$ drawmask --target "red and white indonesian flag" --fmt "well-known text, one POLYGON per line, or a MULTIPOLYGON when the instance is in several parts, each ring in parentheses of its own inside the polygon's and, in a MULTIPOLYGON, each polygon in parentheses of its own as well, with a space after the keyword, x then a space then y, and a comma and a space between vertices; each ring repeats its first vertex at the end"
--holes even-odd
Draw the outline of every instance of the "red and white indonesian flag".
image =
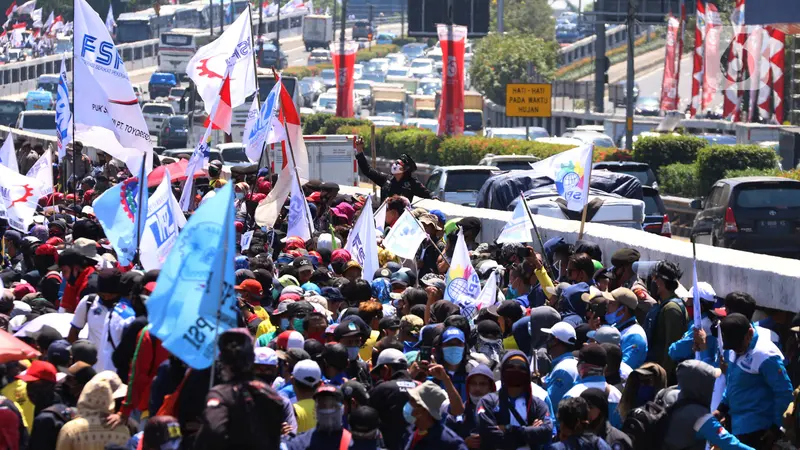
POLYGON ((18 15, 22 15, 26 14, 31 15, 36 8, 36 0, 31 0, 25 3, 24 3, 16 8, 16 12, 18 15))
POLYGON ((187 74, 194 82, 200 95, 204 101, 206 113, 211 114, 211 110, 222 87, 227 64, 232 65, 230 77, 230 108, 235 108, 245 103, 245 99, 256 90, 256 79, 254 67, 251 26, 248 7, 225 31, 219 38, 199 49, 187 65, 187 74))
POLYGON ((210 115, 206 120, 205 126, 208 127, 210 123, 213 129, 222 130, 229 134, 231 131, 232 113, 231 100, 231 90, 230 75, 226 75, 219 93, 219 98, 217 107, 213 114, 213 121, 210 115))
POLYGON ((131 173, 138 173, 145 157, 145 173, 149 173, 152 167, 152 140, 119 52, 99 15, 83 0, 75 0, 74 41, 76 45, 73 75, 74 85, 74 119, 76 132, 73 140, 80 141, 86 146, 102 150, 114 157, 125 162, 131 173))

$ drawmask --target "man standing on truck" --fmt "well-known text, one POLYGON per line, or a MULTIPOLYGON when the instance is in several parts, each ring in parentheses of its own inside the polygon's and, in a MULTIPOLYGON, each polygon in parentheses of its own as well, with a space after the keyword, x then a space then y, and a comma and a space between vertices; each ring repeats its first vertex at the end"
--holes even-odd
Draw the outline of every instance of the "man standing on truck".
POLYGON ((401 195, 412 201, 414 196, 422 198, 434 198, 428 190, 417 178, 413 177, 412 173, 416 170, 416 164, 409 155, 404 154, 392 163, 391 171, 391 175, 383 173, 371 167, 363 152, 364 144, 362 138, 357 138, 356 143, 356 158, 360 171, 369 179, 381 187, 381 202, 394 195, 401 195))

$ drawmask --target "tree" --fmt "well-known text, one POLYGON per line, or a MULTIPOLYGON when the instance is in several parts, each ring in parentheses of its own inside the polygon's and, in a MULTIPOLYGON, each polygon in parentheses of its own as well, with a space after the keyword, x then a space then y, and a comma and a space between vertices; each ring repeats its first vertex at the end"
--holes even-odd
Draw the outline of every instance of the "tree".
POLYGON ((505 104, 505 88, 508 83, 519 82, 529 82, 527 71, 530 62, 537 73, 547 79, 551 78, 554 71, 557 67, 557 44, 551 40, 545 40, 527 33, 512 33, 504 35, 492 34, 481 39, 476 46, 470 69, 471 82, 474 87, 494 102, 502 105, 505 104))
POLYGON ((516 32, 529 34, 547 41, 555 41, 555 22, 552 16, 553 12, 547 0, 506 0, 505 3, 504 23, 506 32, 516 32))

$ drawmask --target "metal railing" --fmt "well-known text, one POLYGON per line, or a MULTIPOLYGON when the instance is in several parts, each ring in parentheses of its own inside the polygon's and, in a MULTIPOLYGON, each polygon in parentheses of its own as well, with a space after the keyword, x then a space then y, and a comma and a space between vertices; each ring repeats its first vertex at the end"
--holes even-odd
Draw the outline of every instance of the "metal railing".
MULTIPOLYGON (((570 64, 575 61, 588 57, 593 58, 595 55, 595 47, 596 35, 592 35, 576 42, 568 46, 562 47, 558 52, 559 66, 565 66, 570 64)), ((606 51, 626 44, 627 40, 627 26, 623 25, 619 25, 606 30, 606 51)), ((634 35, 638 36, 647 32, 648 27, 640 26, 637 25, 634 30, 634 35)))

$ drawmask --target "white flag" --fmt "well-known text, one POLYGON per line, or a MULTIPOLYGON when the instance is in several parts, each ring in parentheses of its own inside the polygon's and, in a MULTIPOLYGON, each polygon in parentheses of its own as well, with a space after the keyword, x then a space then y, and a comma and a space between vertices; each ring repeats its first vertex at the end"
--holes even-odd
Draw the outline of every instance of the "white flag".
POLYGON ((511 220, 505 224, 505 225, 496 241, 497 243, 516 242, 532 242, 532 237, 531 232, 533 225, 527 213, 524 208, 527 208, 527 203, 520 198, 513 212, 511 220))
POLYGON ((278 4, 276 3, 270 3, 268 7, 266 9, 264 14, 268 17, 274 16, 277 13, 278 9, 278 4))
POLYGON ((426 237, 426 233, 422 227, 411 214, 407 209, 398 219, 387 234, 383 241, 384 248, 403 258, 408 259, 415 258, 419 246, 426 237))
POLYGON ((43 25, 42 28, 44 32, 49 32, 50 28, 53 24, 54 18, 54 13, 52 10, 48 18, 43 25))
POLYGON ((455 247, 453 255, 450 262, 450 266, 445 278, 446 286, 444 295, 444 299, 454 302, 463 294, 472 298, 477 298, 481 290, 480 281, 478 275, 472 266, 468 249, 464 240, 463 231, 459 228, 458 238, 455 247))
POLYGON ((50 151, 49 147, 29 170, 26 176, 32 178, 39 180, 42 184, 42 195, 46 195, 53 192, 53 166, 51 149, 50 151))
POLYGON ((567 208, 573 211, 581 211, 587 202, 591 175, 593 144, 586 145, 566 151, 531 164, 532 169, 540 171, 555 181, 557 191, 567 202, 567 208))
POLYGON ((62 57, 55 112, 56 111, 57 151, 60 160, 66 156, 66 148, 68 144, 72 142, 72 114, 70 108, 68 85, 65 61, 65 53, 62 53, 62 57))
POLYGON ((33 28, 42 28, 42 15, 43 13, 42 8, 41 8, 34 10, 31 14, 31 19, 33 20, 32 27, 33 28))
POLYGON ((472 323, 481 309, 489 307, 497 303, 498 299, 498 286, 497 281, 498 275, 494 269, 479 294, 477 298, 471 296, 465 293, 459 295, 455 303, 461 310, 461 314, 469 319, 472 323))
POLYGON ((109 8, 105 22, 106 27, 109 33, 113 33, 114 32, 114 28, 116 24, 111 3, 109 3, 109 8))
POLYGON ((301 238, 305 241, 310 240, 313 229, 313 220, 307 203, 304 195, 296 178, 292 175, 291 195, 288 216, 288 225, 286 235, 288 237, 296 236, 301 238))
POLYGON ((251 162, 258 162, 261 157, 262 149, 265 143, 268 144, 280 142, 286 139, 285 130, 278 117, 281 83, 276 83, 261 107, 260 112, 257 108, 256 99, 254 99, 245 126, 242 138, 242 142, 245 147, 245 151, 248 158, 251 162))
POLYGON ((16 8, 16 13, 19 15, 23 15, 25 14, 32 15, 36 7, 36 0, 31 0, 25 3, 24 3, 16 8))
POLYGON ((6 137, 5 141, 0 149, 0 164, 13 170, 14 172, 19 173, 18 163, 17 161, 16 152, 13 141, 13 134, 9 133, 6 137))
POLYGON ((177 240, 178 232, 186 225, 186 220, 172 192, 169 172, 165 171, 163 179, 154 193, 149 197, 148 204, 147 216, 141 238, 140 249, 140 261, 145 270, 160 269, 177 240))
POLYGON ((372 282, 374 273, 380 268, 378 258, 376 240, 376 233, 374 219, 371 213, 372 209, 372 196, 369 196, 366 201, 361 211, 360 215, 353 228, 349 233, 347 242, 344 248, 349 251, 352 256, 362 267, 362 278, 367 281, 372 282))
POLYGON ((8 222, 9 226, 26 234, 31 225, 38 201, 42 194, 40 180, 24 176, 5 166, 0 165, 0 205, 2 209, 0 213, 0 218, 5 218, 8 222))
POLYGON ((149 173, 152 167, 152 140, 120 54, 100 17, 85 0, 75 0, 75 10, 74 41, 76 46, 73 76, 74 81, 74 100, 76 132, 74 139, 82 141, 85 146, 98 148, 118 159, 125 162, 131 173, 138 173, 145 155, 145 173, 149 173))
POLYGON ((212 106, 219 96, 226 69, 226 64, 232 64, 230 93, 231 97, 231 109, 244 104, 246 97, 256 91, 256 81, 252 53, 252 35, 249 14, 249 7, 225 31, 219 38, 199 49, 188 63, 187 68, 187 74, 194 82, 198 92, 204 101, 205 109, 210 115, 212 106))
POLYGON ((181 210, 185 212, 189 210, 194 193, 194 174, 199 170, 203 168, 208 161, 210 154, 210 143, 211 133, 213 125, 210 122, 202 138, 198 143, 188 162, 186 174, 187 176, 181 196, 180 201, 181 210))
POLYGON ((277 219, 286 200, 292 191, 293 179, 293 168, 291 164, 287 164, 281 171, 277 181, 265 199, 260 202, 256 208, 255 215, 256 223, 260 226, 273 227, 277 219))
POLYGON ((257 93, 252 100, 250 109, 249 109, 242 136, 242 143, 245 147, 245 152, 251 162, 257 162, 258 160, 251 157, 251 152, 254 157, 257 152, 260 159, 260 146, 256 152, 255 148, 257 140, 260 111, 258 105, 257 93))
POLYGON ((241 251, 245 251, 249 249, 252 239, 254 232, 254 230, 249 230, 241 235, 240 242, 241 251))
POLYGON ((386 221, 387 203, 388 202, 384 201, 375 213, 374 216, 376 229, 384 232, 386 225, 386 221))

